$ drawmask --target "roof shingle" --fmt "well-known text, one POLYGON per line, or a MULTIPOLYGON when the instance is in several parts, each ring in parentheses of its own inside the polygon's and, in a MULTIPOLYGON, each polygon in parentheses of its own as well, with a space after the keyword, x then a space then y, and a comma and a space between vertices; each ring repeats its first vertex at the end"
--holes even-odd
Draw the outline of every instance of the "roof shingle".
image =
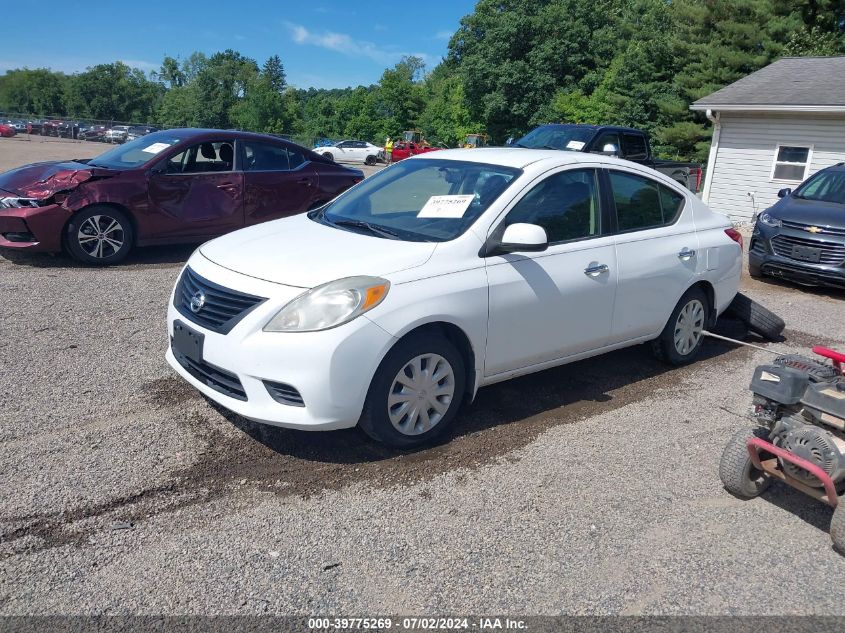
POLYGON ((793 57, 783 58, 693 103, 691 109, 701 109, 722 106, 845 106, 845 56, 835 57, 793 57))

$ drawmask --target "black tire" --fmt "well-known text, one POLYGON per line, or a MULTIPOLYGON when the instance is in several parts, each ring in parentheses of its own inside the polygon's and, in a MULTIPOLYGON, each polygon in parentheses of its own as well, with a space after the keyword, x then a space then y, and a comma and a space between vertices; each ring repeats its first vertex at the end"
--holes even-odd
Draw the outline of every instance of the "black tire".
POLYGON ((659 337, 652 342, 652 350, 656 358, 673 366, 682 366, 695 361, 703 344, 703 335, 699 335, 694 345, 687 350, 678 349, 675 339, 680 314, 686 307, 694 302, 698 302, 703 308, 704 313, 701 329, 706 329, 710 320, 712 308, 705 293, 700 288, 691 288, 683 295, 674 309, 659 337))
POLYGON ((726 314, 734 317, 744 322, 750 330, 768 340, 778 340, 785 327, 785 323, 781 318, 758 303, 741 293, 737 293, 734 299, 727 309, 726 314))
POLYGON ((747 451, 747 440, 752 437, 769 438, 769 430, 762 427, 740 429, 735 433, 726 446, 722 454, 719 466, 719 476, 726 490, 735 496, 744 499, 750 499, 758 496, 768 488, 771 483, 771 476, 755 468, 747 451))
POLYGON ((334 158, 331 152, 326 152, 322 154, 324 157, 331 161, 334 161, 334 158))
POLYGON ((116 264, 124 260, 132 249, 134 242, 134 228, 127 215, 116 208, 106 205, 94 205, 75 214, 67 224, 64 236, 64 243, 71 256, 83 263, 89 265, 103 266, 116 264), (95 227, 99 227, 100 230, 98 234, 95 227))
POLYGON ((834 548, 841 554, 845 555, 845 495, 839 497, 838 505, 834 510, 831 521, 829 531, 834 548))
MULTIPOLYGON (((388 353, 380 365, 371 383, 359 426, 372 439, 395 448, 408 449, 430 443, 443 433, 453 421, 461 405, 465 392, 465 361, 453 344, 443 337, 432 333, 426 333, 400 340, 388 353), (451 370, 451 380, 454 391, 442 416, 430 429, 416 434, 404 433, 396 428, 390 418, 388 400, 395 387, 397 378, 410 362, 423 355, 436 355, 445 360, 451 370)), ((426 416, 428 420, 430 409, 426 408, 426 416)), ((409 404, 411 410, 415 405, 409 404)))
POLYGON ((372 155, 368 155, 365 160, 365 164, 369 166, 371 166, 376 165, 377 161, 377 160, 376 156, 372 155))

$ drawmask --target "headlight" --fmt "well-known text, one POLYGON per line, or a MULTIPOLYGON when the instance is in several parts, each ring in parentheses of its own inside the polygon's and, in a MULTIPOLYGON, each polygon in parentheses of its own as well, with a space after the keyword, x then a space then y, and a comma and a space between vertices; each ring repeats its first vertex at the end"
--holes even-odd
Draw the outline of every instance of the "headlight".
POLYGON ((14 208, 37 207, 39 206, 37 199, 14 197, 0 197, 0 208, 14 208))
POLYGON ((356 276, 333 281, 314 288, 292 300, 277 313, 263 329, 269 332, 304 332, 324 330, 344 324, 377 306, 385 298, 390 286, 389 281, 378 277, 356 276))
POLYGON ((778 227, 782 226, 782 220, 775 218, 768 213, 765 212, 758 217, 759 221, 763 224, 770 227, 778 227))

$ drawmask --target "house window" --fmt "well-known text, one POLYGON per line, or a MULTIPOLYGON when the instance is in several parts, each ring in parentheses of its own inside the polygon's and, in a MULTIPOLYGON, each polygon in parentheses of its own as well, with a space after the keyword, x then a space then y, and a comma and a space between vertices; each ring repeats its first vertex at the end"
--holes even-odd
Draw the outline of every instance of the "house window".
POLYGON ((812 151, 812 147, 807 147, 778 145, 776 150, 772 173, 772 179, 785 181, 800 182, 805 179, 810 162, 810 158, 812 151))

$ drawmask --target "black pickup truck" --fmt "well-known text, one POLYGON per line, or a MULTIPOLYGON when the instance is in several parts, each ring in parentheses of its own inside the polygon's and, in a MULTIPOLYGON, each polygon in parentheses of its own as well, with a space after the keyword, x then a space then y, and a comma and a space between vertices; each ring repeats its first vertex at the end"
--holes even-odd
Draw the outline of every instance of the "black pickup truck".
POLYGON ((640 130, 615 126, 605 126, 581 124, 547 124, 537 127, 521 138, 510 144, 511 147, 522 147, 536 149, 542 148, 603 154, 621 158, 647 166, 667 175, 695 193, 699 191, 703 167, 699 164, 657 159, 652 157, 650 142, 647 134, 640 130))

